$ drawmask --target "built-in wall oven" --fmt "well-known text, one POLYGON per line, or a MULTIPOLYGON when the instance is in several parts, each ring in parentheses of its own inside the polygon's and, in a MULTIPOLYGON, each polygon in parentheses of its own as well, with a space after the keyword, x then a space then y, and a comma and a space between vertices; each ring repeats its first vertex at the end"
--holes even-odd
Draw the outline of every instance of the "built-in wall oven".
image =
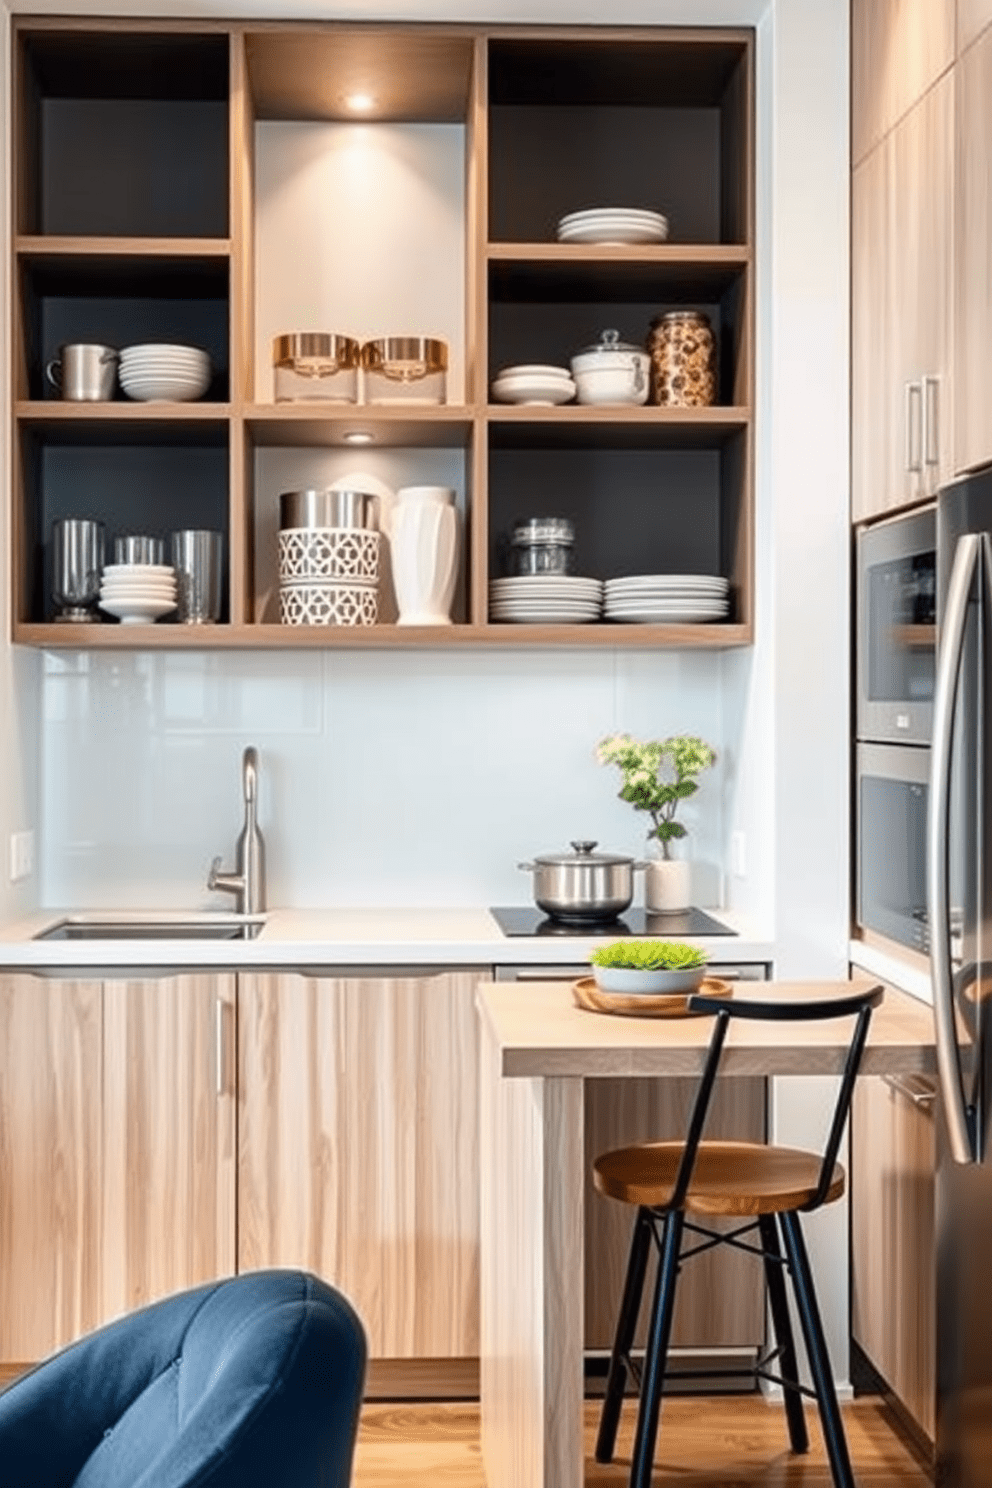
POLYGON ((856 849, 853 919, 861 936, 876 934, 925 955, 930 945, 926 908, 926 862, 927 812, 936 651, 936 509, 931 505, 858 530, 856 542, 855 648, 856 720, 854 816, 856 849))
POLYGON ((923 954, 929 953, 929 937, 926 908, 926 847, 930 749, 860 742, 856 747, 855 774, 855 805, 857 850, 854 916, 858 929, 880 935, 923 954))
POLYGON ((860 530, 857 537, 856 630, 856 728, 858 740, 926 745, 930 743, 935 672, 936 600, 936 511, 932 506, 860 530))

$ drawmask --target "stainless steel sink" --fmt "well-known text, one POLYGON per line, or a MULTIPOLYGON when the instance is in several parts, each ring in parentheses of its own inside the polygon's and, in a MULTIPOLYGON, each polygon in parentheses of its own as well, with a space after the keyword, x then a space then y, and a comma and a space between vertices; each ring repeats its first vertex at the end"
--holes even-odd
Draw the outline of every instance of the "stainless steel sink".
POLYGON ((255 938, 264 926, 266 916, 206 916, 120 917, 80 914, 61 917, 37 933, 33 938, 39 940, 77 941, 234 940, 250 940, 255 938))

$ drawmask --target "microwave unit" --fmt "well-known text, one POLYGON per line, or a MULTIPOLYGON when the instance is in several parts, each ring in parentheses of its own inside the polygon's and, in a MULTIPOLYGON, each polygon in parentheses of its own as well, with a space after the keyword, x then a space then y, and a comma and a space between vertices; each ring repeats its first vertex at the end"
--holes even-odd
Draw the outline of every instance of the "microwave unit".
POLYGON ((931 735, 936 649, 936 510, 931 506, 859 530, 856 545, 856 728, 858 740, 928 745, 931 735))

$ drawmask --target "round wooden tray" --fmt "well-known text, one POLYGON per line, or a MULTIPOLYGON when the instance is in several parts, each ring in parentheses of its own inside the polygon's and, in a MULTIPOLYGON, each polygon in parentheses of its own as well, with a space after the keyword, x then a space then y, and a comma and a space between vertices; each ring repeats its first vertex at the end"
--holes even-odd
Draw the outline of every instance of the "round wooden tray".
POLYGON ((599 988, 593 976, 581 978, 572 984, 573 997, 578 1006, 591 1012, 648 1017, 679 1017, 690 1016, 687 1011, 688 997, 692 995, 705 997, 724 998, 733 997, 733 984, 715 977, 705 977, 694 994, 639 994, 608 992, 599 988))

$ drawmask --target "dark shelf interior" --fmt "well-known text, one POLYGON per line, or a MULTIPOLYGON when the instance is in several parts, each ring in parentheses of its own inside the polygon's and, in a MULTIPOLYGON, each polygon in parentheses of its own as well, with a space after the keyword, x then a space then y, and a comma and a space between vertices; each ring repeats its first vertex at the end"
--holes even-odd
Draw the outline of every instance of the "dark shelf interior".
POLYGON ((507 573, 507 539, 515 522, 524 517, 551 515, 570 517, 575 524, 574 572, 604 579, 646 573, 693 573, 735 575, 733 563, 743 514, 744 490, 735 450, 697 450, 609 449, 591 450, 491 449, 489 467, 489 561, 491 578, 507 573))
POLYGON ((227 36, 44 31, 25 35, 19 58, 22 104, 18 231, 58 235, 224 237, 228 235, 228 43, 227 36))
MULTIPOLYGON (((226 258, 183 261, 148 259, 49 259, 39 256, 20 265, 27 397, 58 400, 59 394, 45 376, 45 367, 64 344, 93 342, 119 348, 142 342, 166 342, 196 345, 210 354, 214 376, 204 400, 225 402, 229 396, 229 266, 226 258)), ((115 398, 130 403, 118 386, 115 398)))
POLYGON ((720 40, 661 31, 653 39, 506 38, 489 43, 489 237, 492 242, 554 242, 560 216, 589 207, 626 206, 661 211, 669 219, 669 239, 676 243, 746 243, 750 234, 750 41, 746 30, 720 40))
MULTIPOLYGON (((59 438, 50 438, 48 432, 24 431, 22 450, 26 490, 24 554, 28 568, 20 617, 32 621, 52 620, 56 608, 52 599, 52 522, 65 517, 86 517, 104 523, 108 561, 112 561, 113 538, 128 532, 163 537, 168 552, 171 532, 186 528, 207 528, 224 533, 225 553, 229 553, 229 463, 226 425, 197 429, 195 443, 164 438, 156 429, 144 431, 144 441, 110 442, 105 430, 100 444, 95 437, 75 441, 64 430, 59 438)), ((229 618, 226 592, 221 619, 229 618)), ((104 623, 116 623, 109 615, 104 623)))
POLYGON ((737 281, 716 302, 702 302, 679 295, 640 302, 623 301, 616 294, 607 299, 572 300, 558 297, 541 300, 530 297, 534 281, 523 281, 527 297, 511 298, 520 286, 519 276, 504 274, 502 266, 492 275, 489 315, 490 382, 502 368, 516 364, 545 363, 568 366, 572 356, 598 343, 604 329, 617 329, 621 340, 645 348, 652 321, 669 309, 700 309, 706 314, 715 335, 718 366, 718 403, 729 406, 747 401, 743 377, 743 340, 745 332, 743 281, 737 281))

